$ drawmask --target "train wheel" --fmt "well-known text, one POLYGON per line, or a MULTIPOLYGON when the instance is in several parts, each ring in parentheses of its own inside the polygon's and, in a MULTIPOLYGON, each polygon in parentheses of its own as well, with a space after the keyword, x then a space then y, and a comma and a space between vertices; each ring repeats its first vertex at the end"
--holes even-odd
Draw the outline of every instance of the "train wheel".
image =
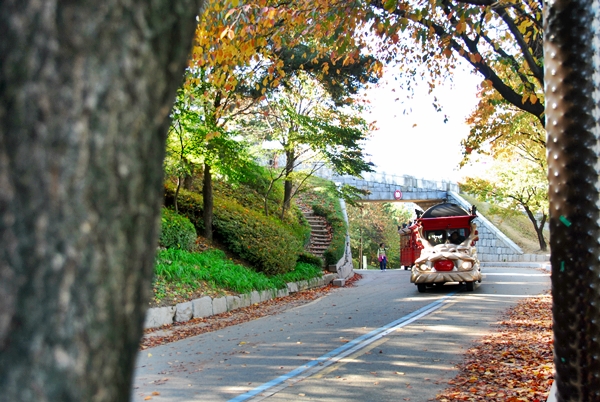
POLYGON ((474 289, 474 282, 472 281, 468 281, 470 282, 466 282, 466 290, 469 291, 473 291, 474 289))
POLYGON ((426 285, 424 284, 417 284, 417 288, 419 293, 425 293, 426 291, 426 285))

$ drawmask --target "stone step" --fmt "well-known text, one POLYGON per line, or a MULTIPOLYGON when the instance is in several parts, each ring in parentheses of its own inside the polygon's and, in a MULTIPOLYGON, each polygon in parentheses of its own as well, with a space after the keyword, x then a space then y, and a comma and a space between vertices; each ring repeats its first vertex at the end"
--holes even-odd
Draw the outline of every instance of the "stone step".
POLYGON ((329 244, 312 244, 308 247, 312 249, 317 249, 324 250, 328 248, 329 246, 329 244))

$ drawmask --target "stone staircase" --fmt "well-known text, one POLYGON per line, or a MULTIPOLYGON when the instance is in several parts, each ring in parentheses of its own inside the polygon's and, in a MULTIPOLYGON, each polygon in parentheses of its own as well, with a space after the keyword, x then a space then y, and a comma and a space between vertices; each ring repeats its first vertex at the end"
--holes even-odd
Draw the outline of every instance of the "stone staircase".
POLYGON ((331 242, 331 231, 324 217, 314 215, 311 207, 298 203, 299 206, 305 218, 308 222, 311 228, 311 234, 309 242, 306 247, 307 251, 314 255, 322 258, 325 251, 329 246, 331 242))

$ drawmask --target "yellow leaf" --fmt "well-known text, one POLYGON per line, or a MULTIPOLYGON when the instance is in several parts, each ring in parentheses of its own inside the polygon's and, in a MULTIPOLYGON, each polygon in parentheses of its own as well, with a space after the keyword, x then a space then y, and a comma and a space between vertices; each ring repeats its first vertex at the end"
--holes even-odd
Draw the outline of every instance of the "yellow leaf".
POLYGON ((532 104, 535 104, 536 103, 538 99, 536 95, 532 94, 531 94, 529 99, 532 104))
POLYGON ((236 10, 234 9, 230 9, 226 14, 224 18, 224 19, 228 19, 236 10))
POLYGON ((220 133, 216 131, 215 131, 208 133, 206 136, 206 140, 209 140, 216 137, 220 136, 220 133))
POLYGON ((227 34, 228 36, 228 32, 230 28, 228 27, 226 27, 222 32, 220 35, 220 39, 223 39, 227 34))

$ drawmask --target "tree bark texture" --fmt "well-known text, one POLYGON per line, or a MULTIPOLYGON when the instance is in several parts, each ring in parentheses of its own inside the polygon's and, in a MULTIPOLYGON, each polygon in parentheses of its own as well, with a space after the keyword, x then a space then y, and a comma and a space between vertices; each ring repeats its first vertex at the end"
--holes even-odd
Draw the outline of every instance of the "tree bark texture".
POLYGON ((281 219, 284 219, 286 211, 290 209, 293 189, 293 181, 291 176, 294 171, 294 168, 296 160, 296 155, 294 149, 289 149, 285 151, 286 157, 286 162, 284 178, 284 196, 282 204, 281 219))
POLYGON ((532 224, 536 233, 538 239, 538 243, 541 251, 547 251, 547 245, 543 235, 544 228, 547 218, 544 214, 539 224, 533 212, 527 206, 523 205, 523 207, 528 218, 532 224))
POLYGON ((556 371, 557 401, 596 401, 600 400, 600 310, 600 225, 599 221, 600 191, 599 181, 600 165, 600 112, 599 107, 600 95, 600 31, 600 2, 596 0, 556 0, 547 4, 545 24, 545 50, 548 148, 551 250, 554 335, 554 359, 556 371))
POLYGON ((204 233, 204 237, 209 240, 212 240, 213 236, 213 213, 214 201, 213 197, 212 176, 211 166, 205 163, 203 173, 203 187, 202 191, 203 197, 203 213, 204 233))
POLYGON ((2 0, 0 6, 0 400, 12 401, 128 401, 133 368, 151 287, 162 191, 162 165, 169 113, 186 64, 201 0, 56 1, 2 0))

